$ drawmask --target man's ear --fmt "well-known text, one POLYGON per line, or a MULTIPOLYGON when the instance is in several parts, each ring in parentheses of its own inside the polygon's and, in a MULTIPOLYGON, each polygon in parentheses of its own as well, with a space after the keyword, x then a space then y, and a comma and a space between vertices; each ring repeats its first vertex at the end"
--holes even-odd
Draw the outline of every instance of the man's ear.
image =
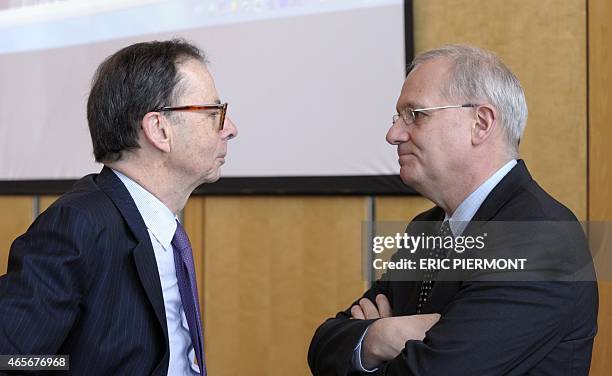
POLYGON ((498 116, 496 109, 492 106, 488 104, 484 104, 476 107, 475 112, 476 117, 472 127, 471 137, 473 145, 480 145, 489 137, 497 126, 498 116))
POLYGON ((171 130, 169 126, 169 122, 158 112, 149 112, 143 117, 142 122, 143 137, 154 147, 162 152, 169 153, 171 149, 171 130))

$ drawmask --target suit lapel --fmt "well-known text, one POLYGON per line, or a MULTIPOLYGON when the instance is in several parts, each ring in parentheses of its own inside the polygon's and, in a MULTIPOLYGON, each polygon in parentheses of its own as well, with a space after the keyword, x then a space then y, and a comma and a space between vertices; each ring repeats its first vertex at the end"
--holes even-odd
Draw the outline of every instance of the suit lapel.
POLYGON ((111 169, 104 167, 100 174, 97 176, 96 181, 102 191, 108 195, 120 212, 138 242, 132 252, 138 275, 147 297, 164 332, 166 342, 168 341, 167 326, 160 278, 151 241, 145 224, 134 202, 127 189, 111 169))
MULTIPOLYGON (((478 228, 482 226, 482 222, 492 221, 501 208, 514 196, 516 191, 525 183, 532 179, 528 171, 523 160, 518 160, 517 163, 489 194, 476 213, 462 234, 479 233, 478 228)), ((461 286, 461 281, 453 281, 450 276, 454 272, 444 271, 440 271, 445 274, 445 280, 434 283, 428 302, 423 307, 423 312, 441 312, 452 297, 461 286)), ((444 212, 440 209, 443 212, 440 221, 444 218, 444 212)))

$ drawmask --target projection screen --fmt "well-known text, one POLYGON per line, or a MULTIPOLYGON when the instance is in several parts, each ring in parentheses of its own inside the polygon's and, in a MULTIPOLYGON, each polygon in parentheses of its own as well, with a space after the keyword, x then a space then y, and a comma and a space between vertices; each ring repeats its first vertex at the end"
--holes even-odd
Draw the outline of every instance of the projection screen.
POLYGON ((230 143, 221 181, 209 192, 218 193, 309 193, 348 193, 407 192, 397 178, 398 169, 395 148, 386 143, 385 138, 405 74, 407 46, 412 21, 403 19, 410 4, 400 0, 247 0, 240 1, 146 0, 74 0, 34 1, 0 0, 0 179, 3 187, 17 186, 21 182, 68 182, 101 169, 94 161, 86 120, 85 106, 93 72, 103 59, 126 45, 141 41, 182 38, 192 41, 205 51, 222 100, 229 103, 228 115, 239 128, 239 137, 230 143))

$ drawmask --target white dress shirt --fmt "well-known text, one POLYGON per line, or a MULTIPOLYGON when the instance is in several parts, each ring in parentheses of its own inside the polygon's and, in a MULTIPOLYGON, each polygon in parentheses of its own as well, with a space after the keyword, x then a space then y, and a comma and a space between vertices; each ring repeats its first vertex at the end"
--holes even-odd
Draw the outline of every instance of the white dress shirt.
MULTIPOLYGON (((449 225, 454 236, 461 235, 486 198, 497 185, 517 163, 516 159, 512 159, 492 175, 466 198, 461 203, 450 217, 446 213, 444 221, 449 220, 449 225)), ((376 372, 377 368, 370 370, 364 369, 361 358, 361 349, 363 340, 367 332, 366 328, 353 352, 352 363, 356 370, 363 372, 376 372)))
POLYGON ((168 331, 169 347, 170 355, 169 360, 168 375, 187 375, 191 376, 199 374, 199 369, 195 362, 195 355, 185 315, 183 311, 176 274, 173 249, 171 242, 177 227, 177 218, 159 199, 128 177, 118 171, 113 170, 126 187, 146 225, 153 249, 160 278, 168 331))

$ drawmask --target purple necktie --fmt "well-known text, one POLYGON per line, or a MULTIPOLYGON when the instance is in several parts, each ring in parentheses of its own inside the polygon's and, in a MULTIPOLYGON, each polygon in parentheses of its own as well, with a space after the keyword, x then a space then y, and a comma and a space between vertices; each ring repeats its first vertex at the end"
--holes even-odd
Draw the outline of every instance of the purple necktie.
POLYGON ((177 220, 177 228, 171 243, 173 247, 176 272, 179 290, 183 307, 189 328, 192 343, 202 375, 206 376, 206 368, 204 360, 202 334, 199 307, 199 302, 195 274, 195 270, 191 245, 187 235, 182 225, 177 220))

